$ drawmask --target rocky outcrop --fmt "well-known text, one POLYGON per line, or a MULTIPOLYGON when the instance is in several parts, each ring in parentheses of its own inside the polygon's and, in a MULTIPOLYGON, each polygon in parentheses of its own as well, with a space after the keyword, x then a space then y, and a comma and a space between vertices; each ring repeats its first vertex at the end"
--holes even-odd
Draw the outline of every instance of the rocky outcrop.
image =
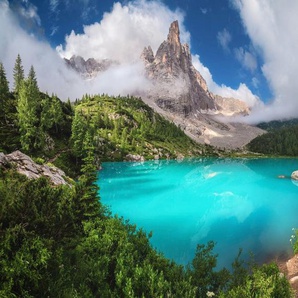
POLYGON ((250 110, 246 104, 242 101, 238 99, 232 98, 225 98, 217 95, 213 95, 218 112, 224 116, 244 115, 243 116, 250 114, 250 110))
POLYGON ((190 116, 199 111, 211 111, 225 115, 229 115, 241 114, 246 115, 250 112, 247 106, 243 101, 232 98, 224 98, 214 94, 209 91, 206 82, 199 72, 195 68, 192 63, 192 58, 188 44, 181 44, 180 39, 179 25, 178 21, 174 21, 170 27, 167 39, 160 46, 157 51, 155 56, 150 46, 145 48, 141 56, 145 66, 147 76, 153 83, 153 88, 149 91, 149 96, 161 109, 183 116, 190 116))
POLYGON ((126 161, 138 162, 142 162, 145 161, 145 158, 142 156, 141 155, 127 154, 125 158, 126 161))
POLYGON ((35 179, 39 178, 43 176, 47 177, 53 185, 68 184, 64 177, 66 176, 64 172, 58 168, 53 166, 41 165, 35 163, 30 157, 19 151, 16 151, 12 153, 7 155, 3 154, 5 153, 0 153, 0 166, 5 168, 14 167, 16 170, 18 172, 25 175, 29 179, 35 179))
POLYGON ((160 46, 157 51, 155 57, 150 46, 145 48, 141 56, 144 62, 147 76, 153 83, 153 87, 148 94, 156 103, 160 107, 165 110, 182 115, 187 116, 199 110, 215 110, 216 106, 215 102, 208 90, 207 85, 204 79, 197 70, 193 67, 189 46, 180 42, 180 35, 178 21, 171 23, 167 39, 160 46))
POLYGON ((84 60, 84 58, 80 56, 73 55, 70 59, 63 58, 68 66, 78 72, 83 78, 87 79, 94 78, 99 72, 103 72, 107 70, 112 66, 118 63, 115 63, 117 62, 111 60, 105 59, 98 61, 93 58, 90 58, 86 60, 84 60))

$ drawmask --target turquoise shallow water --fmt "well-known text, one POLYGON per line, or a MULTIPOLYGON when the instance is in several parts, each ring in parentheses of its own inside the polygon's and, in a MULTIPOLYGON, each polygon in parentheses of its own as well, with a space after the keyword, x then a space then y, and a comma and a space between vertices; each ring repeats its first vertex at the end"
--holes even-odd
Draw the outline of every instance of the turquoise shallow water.
POLYGON ((291 181, 290 176, 293 171, 298 169, 298 159, 220 159, 208 158, 200 159, 179 161, 149 161, 141 163, 122 162, 118 163, 103 163, 103 168, 99 174, 100 197, 103 203, 110 206, 112 212, 121 216, 149 232, 154 232, 150 243, 167 257, 172 259, 181 264, 187 264, 194 256, 196 244, 214 240, 216 244, 215 252, 219 254, 218 261, 218 267, 227 266, 234 260, 240 248, 244 249, 244 256, 253 251, 257 261, 262 261, 287 253, 291 253, 290 238, 293 227, 298 227, 298 186, 291 181), (279 175, 286 175, 285 179, 278 178, 279 175))

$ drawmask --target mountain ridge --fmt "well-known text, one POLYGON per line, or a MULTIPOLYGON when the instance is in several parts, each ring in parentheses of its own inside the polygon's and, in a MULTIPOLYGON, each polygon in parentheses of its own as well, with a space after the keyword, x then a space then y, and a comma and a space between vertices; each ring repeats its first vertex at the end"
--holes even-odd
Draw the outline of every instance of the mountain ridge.
MULTIPOLYGON (((216 95, 209 91, 206 81, 200 73, 195 68, 192 63, 192 58, 188 44, 181 44, 179 26, 178 21, 174 21, 170 26, 168 35, 166 40, 162 42, 154 55, 151 46, 146 46, 140 56, 144 64, 146 78, 151 82, 151 88, 142 94, 137 94, 148 105, 167 119, 184 128, 184 132, 197 142, 208 144, 222 148, 233 149, 242 148, 254 138, 265 132, 261 129, 244 124, 225 123, 216 116, 229 116, 240 115, 244 116, 249 114, 250 110, 244 101, 233 98, 226 98, 216 95)), ((67 65, 79 72, 84 77, 90 79, 98 73, 106 70, 117 62, 108 60, 100 61, 93 59, 89 59, 85 61, 82 57, 75 56, 69 60, 65 59, 67 65), (94 68, 87 68, 93 64, 94 68)))

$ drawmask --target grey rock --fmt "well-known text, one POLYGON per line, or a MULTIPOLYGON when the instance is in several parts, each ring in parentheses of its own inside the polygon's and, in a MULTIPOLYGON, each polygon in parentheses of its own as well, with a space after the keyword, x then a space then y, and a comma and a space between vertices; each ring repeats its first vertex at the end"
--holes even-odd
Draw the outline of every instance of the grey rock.
POLYGON ((82 77, 86 79, 90 79, 95 77, 99 74, 97 73, 103 72, 107 70, 112 66, 118 64, 116 61, 108 60, 110 59, 97 60, 93 58, 90 58, 86 60, 83 57, 74 55, 69 59, 64 58, 65 63, 72 69, 79 73, 82 77))
POLYGON ((171 23, 167 40, 162 43, 154 56, 151 48, 145 48, 141 56, 145 64, 147 77, 153 81, 153 87, 149 93, 149 97, 154 100, 157 105, 163 109, 180 115, 187 116, 198 110, 215 110, 216 107, 214 99, 209 92, 205 81, 198 71, 193 67, 189 46, 186 44, 182 45, 180 41, 180 34, 178 21, 171 23))
POLYGON ((151 47, 145 48, 141 56, 145 66, 147 77, 153 82, 153 86, 150 91, 148 97, 156 103, 163 110, 185 117, 191 116, 199 111, 214 111, 225 115, 248 114, 249 110, 246 104, 238 99, 224 98, 209 91, 206 82, 202 76, 195 68, 192 63, 192 58, 188 44, 181 44, 180 39, 180 34, 178 21, 174 21, 170 27, 167 39, 160 45, 154 57, 151 47))
POLYGON ((291 175, 291 179, 296 180, 298 180, 298 170, 296 171, 294 171, 291 175))
POLYGON ((62 170, 58 168, 53 166, 41 165, 35 163, 31 158, 20 151, 15 151, 10 154, 6 155, 0 152, 0 166, 5 167, 10 164, 13 165, 18 172, 25 175, 29 179, 35 179, 39 178, 43 176, 47 177, 53 185, 59 185, 63 184, 68 185, 70 184, 65 180, 66 175, 62 170))
POLYGON ((7 159, 4 153, 2 152, 0 152, 0 166, 2 167, 4 167, 8 166, 9 161, 7 159))
POLYGON ((141 155, 127 154, 125 158, 127 161, 140 162, 146 161, 144 160, 146 159, 142 156, 141 155))

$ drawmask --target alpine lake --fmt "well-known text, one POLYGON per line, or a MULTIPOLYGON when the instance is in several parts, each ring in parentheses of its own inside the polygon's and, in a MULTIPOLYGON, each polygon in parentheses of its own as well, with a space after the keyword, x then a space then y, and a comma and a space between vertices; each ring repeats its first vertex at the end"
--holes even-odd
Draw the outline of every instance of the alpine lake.
POLYGON ((213 252, 218 254, 218 268, 229 267, 242 248, 242 259, 248 259, 251 252, 254 256, 255 260, 259 262, 264 262, 292 254, 290 239, 294 228, 298 228, 298 186, 290 177, 291 173, 298 168, 298 159, 280 158, 276 159, 258 158, 200 158, 196 159, 186 159, 182 161, 167 160, 138 162, 107 162, 102 164, 102 168, 98 176, 99 193, 103 204, 109 206, 112 213, 129 220, 131 224, 135 224, 147 232, 153 232, 151 240, 152 245, 166 256, 180 264, 186 265, 193 259, 197 244, 205 244, 212 239, 216 244, 213 252))

